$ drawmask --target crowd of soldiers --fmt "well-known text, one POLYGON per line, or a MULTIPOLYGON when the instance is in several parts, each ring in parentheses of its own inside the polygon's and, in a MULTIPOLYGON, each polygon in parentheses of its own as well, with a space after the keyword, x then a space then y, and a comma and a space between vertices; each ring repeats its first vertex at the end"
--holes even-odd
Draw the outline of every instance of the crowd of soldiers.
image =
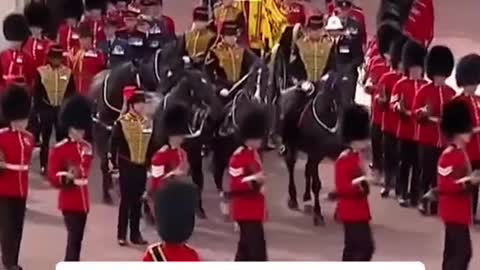
MULTIPOLYGON (((196 68, 203 68, 214 83, 221 97, 227 97, 231 89, 248 74, 251 66, 263 59, 274 58, 276 50, 281 50, 288 61, 287 69, 295 83, 301 81, 317 82, 332 69, 339 72, 351 81, 347 91, 350 104, 354 102, 359 67, 365 64, 366 91, 372 96, 371 116, 364 107, 353 105, 342 114, 344 127, 341 132, 346 149, 335 162, 337 206, 337 217, 345 226, 345 245, 343 261, 371 260, 375 245, 369 223, 371 218, 367 198, 370 178, 363 168, 363 154, 371 135, 373 158, 372 168, 386 180, 381 196, 388 197, 393 189, 402 207, 418 206, 424 214, 439 214, 447 226, 443 269, 466 269, 471 255, 469 224, 476 211, 479 178, 472 171, 479 169, 480 145, 477 137, 480 105, 474 93, 480 81, 480 56, 473 54, 463 57, 457 65, 456 80, 463 92, 459 96, 445 82, 454 69, 454 56, 446 46, 429 47, 433 38, 433 8, 431 0, 414 0, 404 14, 394 1, 381 1, 376 37, 368 44, 363 13, 351 0, 326 1, 328 9, 323 13, 309 10, 298 1, 283 1, 284 17, 269 18, 270 30, 266 34, 258 15, 262 10, 252 1, 238 2, 223 0, 213 5, 213 12, 206 6, 194 7, 192 29, 177 38, 173 19, 163 14, 160 0, 102 1, 64 0, 64 22, 59 26, 55 42, 45 36, 50 10, 39 0, 25 6, 24 14, 10 14, 4 21, 4 33, 10 47, 0 53, 0 89, 3 93, 0 138, 2 180, 0 191, 0 214, 2 261, 8 270, 21 269, 18 262, 28 190, 28 177, 33 149, 39 143, 41 171, 59 191, 59 207, 64 217, 68 235, 65 261, 79 261, 89 207, 88 182, 93 156, 91 143, 92 103, 87 97, 93 77, 105 69, 112 69, 129 62, 136 64, 152 57, 158 49, 176 38, 183 53, 196 68), (57 143, 53 148, 48 144, 54 128, 57 143)), ((130 228, 130 244, 147 244, 140 231, 142 199, 150 170, 152 201, 159 233, 163 241, 148 248, 144 261, 200 260, 196 251, 185 244, 193 230, 195 215, 199 215, 195 188, 181 182, 164 180, 185 177, 188 173, 188 164, 182 144, 188 132, 188 108, 177 103, 167 110, 164 118, 165 144, 158 149, 151 149, 151 124, 145 113, 146 96, 139 85, 122 88, 125 110, 113 127, 108 155, 108 166, 111 173, 119 171, 120 197, 117 240, 120 246, 127 245, 127 232, 130 228)), ((267 216, 263 187, 265 176, 259 153, 267 125, 266 112, 254 107, 238 126, 242 145, 232 155, 229 166, 232 219, 239 225, 240 235, 236 257, 237 261, 266 261, 267 253, 263 224, 267 216)), ((280 8, 279 1, 268 1, 271 13, 280 8)), ((104 185, 104 201, 111 202, 108 185, 104 185)))

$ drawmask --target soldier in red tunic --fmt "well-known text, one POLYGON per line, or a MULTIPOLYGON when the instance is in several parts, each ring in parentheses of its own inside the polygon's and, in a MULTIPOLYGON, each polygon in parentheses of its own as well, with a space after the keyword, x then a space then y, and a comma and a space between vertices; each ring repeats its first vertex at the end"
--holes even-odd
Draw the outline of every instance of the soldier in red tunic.
MULTIPOLYGON (((438 159, 446 143, 440 131, 440 120, 444 105, 454 97, 456 93, 451 87, 446 84, 446 79, 451 75, 454 65, 454 55, 448 47, 440 46, 436 46, 431 48, 426 58, 425 66, 427 75, 431 82, 420 88, 414 100, 413 111, 416 117, 418 124, 419 164, 422 169, 420 184, 420 195, 427 193, 431 188, 436 186, 437 166, 438 159)), ((432 208, 420 203, 419 210, 424 214, 436 214, 436 203, 432 208)))
MULTIPOLYGON (((478 185, 480 178, 472 172, 471 164, 465 149, 466 145, 471 138, 472 128, 472 120, 467 103, 459 99, 454 99, 444 106, 441 124, 441 128, 443 135, 449 140, 449 146, 444 150, 439 159, 437 179, 438 183, 439 203, 439 214, 441 219, 445 225, 445 237, 442 268, 444 270, 466 270, 472 255, 472 246, 469 229, 472 219, 472 190, 474 185, 478 185)), ((478 71, 470 70, 471 74, 478 71)), ((476 80, 479 81, 478 74, 476 80)))
POLYGON ((2 262, 6 270, 19 270, 23 269, 18 265, 20 247, 22 238, 27 196, 29 191, 29 171, 33 149, 35 145, 33 135, 26 131, 28 120, 30 114, 31 100, 28 92, 26 88, 17 84, 12 84, 7 89, 2 98, 1 105, 4 120, 8 123, 8 127, 0 129, 0 151, 1 155, 0 166, 0 228, 2 235, 0 242, 2 257, 2 262))
POLYGON ((263 170, 263 165, 258 152, 267 129, 267 113, 262 109, 255 107, 254 106, 241 122, 239 127, 242 144, 232 155, 229 162, 230 190, 228 194, 230 201, 231 214, 232 218, 239 226, 240 232, 240 236, 235 257, 235 261, 268 261, 263 223, 266 219, 267 215, 266 203, 264 193, 264 184, 266 177, 263 170))
POLYGON ((369 205, 367 197, 369 194, 369 186, 365 168, 366 162, 364 155, 369 143, 369 114, 365 107, 354 105, 345 112, 343 119, 344 127, 342 131, 342 138, 346 148, 340 155, 335 163, 335 183, 338 200, 336 212, 336 216, 344 225, 344 246, 342 261, 370 261, 374 251, 374 244, 371 229, 369 224, 371 217, 369 205))
POLYGON ((402 67, 406 76, 397 82, 393 87, 390 102, 391 110, 395 113, 398 120, 398 124, 396 132, 396 137, 399 141, 399 159, 400 163, 397 181, 398 201, 401 207, 417 206, 419 198, 420 176, 421 170, 419 166, 417 136, 417 125, 416 118, 413 111, 413 105, 414 99, 420 88, 428 82, 424 78, 424 61, 427 51, 421 44, 410 40, 403 46, 402 57, 402 67))
POLYGON ((82 24, 87 24, 90 28, 92 32, 92 44, 95 49, 99 44, 107 39, 106 38, 104 31, 105 26, 105 22, 102 13, 106 8, 106 0, 86 0, 85 3, 86 15, 82 24))
POLYGON ((148 247, 142 261, 151 262, 160 262, 179 261, 187 262, 200 261, 199 256, 195 249, 186 244, 193 232, 195 224, 195 216, 196 202, 198 202, 198 190, 192 185, 183 181, 169 181, 157 191, 154 196, 155 200, 155 214, 157 222, 157 231, 163 242, 154 244, 148 247))
POLYGON ((77 50, 80 46, 79 37, 77 30, 79 22, 83 14, 84 10, 83 0, 64 0, 63 5, 63 13, 65 20, 60 26, 58 32, 58 37, 57 39, 59 43, 66 52, 73 50, 77 50))
POLYGON ((180 176, 186 176, 189 168, 189 166, 186 153, 182 146, 185 136, 189 133, 188 129, 189 109, 185 106, 181 104, 170 104, 165 113, 165 117, 163 121, 165 136, 167 137, 164 143, 153 155, 151 163, 151 181, 148 193, 153 194, 170 180, 180 176))
POLYGON ((413 39, 417 41, 427 47, 430 45, 434 37, 434 28, 435 24, 434 19, 434 11, 433 0, 414 0, 409 11, 408 18, 405 23, 404 29, 407 34, 413 39))
POLYGON ((64 261, 79 261, 86 222, 90 206, 88 186, 90 170, 93 158, 92 151, 92 145, 84 139, 86 132, 91 129, 92 124, 91 115, 91 110, 92 106, 88 99, 82 96, 77 95, 70 98, 63 106, 59 117, 62 127, 69 136, 58 143, 52 148, 48 164, 48 178, 50 182, 54 187, 59 189, 58 208, 63 214, 68 236, 65 256, 64 261))
POLYGON ((78 30, 80 41, 80 48, 76 50, 71 50, 69 53, 69 66, 73 71, 77 92, 82 95, 87 95, 90 87, 91 82, 94 76, 106 68, 106 57, 102 51, 93 47, 93 34, 90 27, 85 24, 81 24, 78 30))
POLYGON ((31 35, 28 39, 23 47, 23 49, 26 53, 30 54, 33 59, 35 69, 41 66, 46 64, 47 52, 49 47, 53 42, 44 36, 44 30, 48 27, 49 23, 49 19, 50 13, 48 8, 46 5, 37 3, 31 3, 25 7, 24 11, 24 15, 26 18, 30 29, 31 35))
POLYGON ((9 85, 16 82, 25 82, 30 86, 33 80, 34 68, 34 62, 30 55, 21 50, 25 41, 28 39, 29 31, 26 19, 21 14, 10 14, 3 20, 3 32, 5 37, 9 44, 8 48, 0 52, 0 93, 9 85))
MULTIPOLYGON (((480 170, 480 97, 475 94, 477 88, 480 83, 480 56, 476 54, 471 54, 461 59, 457 65, 456 77, 457 85, 463 89, 462 93, 457 98, 462 100, 467 104, 469 109, 473 127, 473 132, 471 140, 466 146, 466 150, 473 170, 480 170)), ((476 186, 473 191, 473 212, 476 218, 478 199, 478 186, 476 186)), ((477 219, 475 223, 480 223, 477 219)))

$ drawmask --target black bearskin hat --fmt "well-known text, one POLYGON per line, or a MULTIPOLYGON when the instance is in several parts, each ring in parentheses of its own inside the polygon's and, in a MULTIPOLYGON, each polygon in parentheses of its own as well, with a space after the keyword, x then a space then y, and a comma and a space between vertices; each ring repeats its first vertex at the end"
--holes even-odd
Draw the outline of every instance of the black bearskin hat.
POLYGON ((451 138, 457 134, 467 133, 472 131, 472 121, 470 111, 468 105, 463 101, 459 99, 453 99, 444 105, 442 117, 441 122, 441 129, 443 133, 446 138, 451 138))
POLYGON ((475 85, 480 84, 480 55, 476 54, 470 54, 461 58, 457 64, 456 71, 456 77, 457 85, 460 87, 471 85, 475 85))
POLYGON ((87 11, 90 10, 98 9, 99 10, 105 10, 107 3, 106 1, 102 0, 85 0, 85 8, 87 11))
POLYGON ((242 140, 262 138, 266 135, 267 128, 268 122, 268 114, 266 110, 258 105, 253 105, 254 107, 249 110, 240 121, 239 126, 240 136, 242 140))
POLYGON ((389 51, 390 57, 390 62, 393 69, 397 70, 402 59, 402 51, 405 44, 408 40, 408 37, 402 34, 400 34, 391 44, 389 51))
POLYGON ((10 122, 15 120, 28 119, 30 114, 31 106, 31 101, 30 96, 27 89, 23 85, 17 84, 13 84, 7 88, 2 97, 1 102, 3 116, 5 121, 10 122))
POLYGON ((71 127, 82 130, 89 130, 92 126, 92 105, 90 101, 86 97, 79 95, 75 95, 68 98, 63 105, 60 110, 60 114, 59 118, 62 128, 67 129, 71 127))
POLYGON ((425 66, 427 75, 431 80, 435 76, 449 77, 453 70, 455 63, 454 56, 452 52, 448 47, 444 46, 435 46, 430 49, 427 55, 425 62, 425 66))
POLYGON ((342 121, 342 130, 341 134, 343 143, 348 144, 354 141, 364 140, 369 138, 370 126, 370 118, 368 110, 364 106, 358 105, 354 105, 346 109, 344 113, 342 121))
POLYGON ((164 119, 164 125, 165 131, 168 136, 175 135, 185 135, 189 133, 188 129, 188 125, 190 117, 190 111, 187 106, 179 103, 173 103, 168 106, 165 112, 164 119))
POLYGON ((50 16, 50 12, 48 8, 45 4, 33 2, 29 4, 24 8, 24 15, 29 25, 31 26, 43 28, 47 27, 49 23, 50 16))
POLYGON ((186 242, 191 236, 193 232, 195 224, 195 212, 198 200, 198 191, 195 186, 185 181, 177 180, 169 181, 154 194, 155 206, 155 216, 157 224, 157 232, 164 242, 171 244, 178 244, 186 242))
POLYGON ((63 12, 64 18, 74 18, 78 20, 80 20, 84 12, 84 7, 83 0, 63 0, 63 12))
POLYGON ((27 40, 30 35, 30 32, 26 18, 20 14, 10 14, 4 19, 3 24, 3 32, 6 40, 11 41, 19 41, 23 42, 27 40))
POLYGON ((423 68, 426 55, 427 55, 427 49, 422 45, 417 42, 410 40, 405 43, 405 44, 402 50, 402 62, 403 68, 406 73, 408 73, 408 70, 412 67, 417 67, 419 66, 423 68))
POLYGON ((388 53, 390 47, 393 40, 402 34, 401 30, 399 27, 398 23, 396 23, 392 21, 388 21, 384 22, 378 27, 376 35, 377 42, 378 46, 381 56, 382 56, 387 53, 388 53))

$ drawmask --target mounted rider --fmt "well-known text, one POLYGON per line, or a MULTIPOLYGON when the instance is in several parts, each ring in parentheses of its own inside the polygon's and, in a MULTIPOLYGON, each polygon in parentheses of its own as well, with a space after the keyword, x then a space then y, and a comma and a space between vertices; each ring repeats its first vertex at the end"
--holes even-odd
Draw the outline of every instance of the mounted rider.
POLYGON ((241 9, 234 4, 234 0, 221 0, 214 4, 214 9, 213 16, 218 34, 222 34, 225 21, 226 22, 235 22, 238 28, 240 33, 244 33, 246 29, 246 21, 243 13, 241 9))
POLYGON ((232 21, 228 21, 223 23, 221 40, 215 47, 210 50, 205 63, 207 72, 219 91, 220 96, 227 98, 234 92, 238 92, 245 84, 254 72, 252 68, 254 66, 258 63, 258 57, 252 52, 250 50, 239 45, 238 38, 239 29, 237 23, 232 21))
POLYGON ((198 66, 200 69, 203 66, 206 56, 210 50, 215 44, 217 40, 217 36, 215 32, 211 31, 208 27, 209 21, 209 16, 207 7, 199 6, 201 7, 196 7, 193 11, 193 18, 192 29, 180 37, 180 50, 182 56, 187 56, 194 66, 198 66))
POLYGON ((106 41, 100 42, 98 46, 107 57, 107 68, 111 69, 121 65, 131 60, 131 49, 129 45, 127 40, 119 38, 117 34, 118 26, 119 24, 117 19, 111 18, 107 18, 105 25, 105 29, 106 41))
POLYGON ((116 36, 121 39, 126 40, 130 48, 131 54, 129 59, 136 62, 138 60, 143 58, 145 43, 146 45, 146 33, 142 32, 137 29, 138 18, 141 13, 140 9, 136 8, 131 5, 129 5, 127 10, 124 13, 124 22, 125 26, 117 31, 116 36))
POLYGON ((291 79, 295 83, 306 81, 313 83, 319 82, 324 75, 334 68, 333 55, 334 57, 334 43, 333 39, 325 35, 324 28, 324 19, 322 15, 313 15, 308 20, 306 27, 306 32, 304 37, 296 41, 292 56, 290 60, 291 79))

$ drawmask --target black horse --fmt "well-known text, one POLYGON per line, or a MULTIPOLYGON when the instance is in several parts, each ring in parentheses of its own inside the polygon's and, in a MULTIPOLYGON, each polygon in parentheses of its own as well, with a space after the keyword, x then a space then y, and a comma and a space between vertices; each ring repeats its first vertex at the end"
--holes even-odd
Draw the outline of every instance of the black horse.
POLYGON ((314 197, 313 214, 314 225, 323 225, 324 221, 319 200, 319 195, 321 188, 321 183, 318 171, 319 162, 328 157, 335 159, 341 151, 342 146, 338 135, 342 110, 345 106, 342 96, 340 78, 332 71, 327 78, 315 84, 305 83, 290 88, 282 93, 280 105, 281 111, 281 127, 280 132, 284 147, 283 155, 289 174, 289 184, 288 189, 289 193, 288 208, 293 209, 298 209, 297 194, 294 176, 294 171, 299 151, 306 153, 307 157, 305 168, 305 178, 306 182, 303 200, 307 210, 311 209, 309 204, 312 200, 312 192, 314 197))

